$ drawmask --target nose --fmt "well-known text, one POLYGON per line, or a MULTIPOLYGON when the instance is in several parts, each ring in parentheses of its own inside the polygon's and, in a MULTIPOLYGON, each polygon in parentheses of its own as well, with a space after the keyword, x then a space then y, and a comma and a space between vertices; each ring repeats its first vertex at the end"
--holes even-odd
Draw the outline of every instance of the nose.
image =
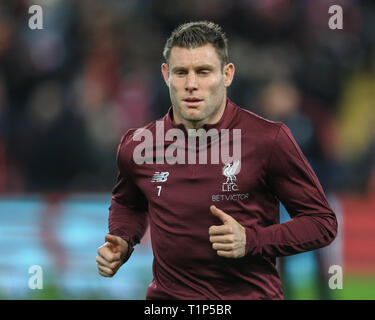
POLYGON ((197 85, 197 81, 196 76, 194 73, 189 73, 186 78, 185 86, 185 90, 191 92, 198 89, 197 85))

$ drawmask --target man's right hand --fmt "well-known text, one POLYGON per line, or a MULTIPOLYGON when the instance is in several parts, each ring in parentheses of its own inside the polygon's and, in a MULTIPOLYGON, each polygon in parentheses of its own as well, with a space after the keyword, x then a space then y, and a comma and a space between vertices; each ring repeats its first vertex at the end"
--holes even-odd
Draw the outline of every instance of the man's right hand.
POLYGON ((129 248, 127 242, 121 238, 113 235, 107 234, 105 237, 105 244, 98 248, 96 260, 99 274, 105 277, 112 277, 118 270, 124 262, 129 248))

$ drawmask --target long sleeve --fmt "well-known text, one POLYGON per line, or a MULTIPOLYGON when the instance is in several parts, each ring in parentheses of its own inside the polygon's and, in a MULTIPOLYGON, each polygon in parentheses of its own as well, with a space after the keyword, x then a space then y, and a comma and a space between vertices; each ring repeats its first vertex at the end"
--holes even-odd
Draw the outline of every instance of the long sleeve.
POLYGON ((110 234, 118 236, 128 242, 129 246, 128 254, 125 260, 128 260, 136 244, 139 243, 145 232, 148 224, 147 217, 148 203, 146 198, 142 192, 134 183, 131 176, 131 164, 129 154, 129 146, 127 142, 130 131, 126 135, 124 135, 119 146, 117 156, 117 161, 119 172, 117 182, 112 191, 112 196, 111 205, 109 209, 109 230, 110 234))
POLYGON ((291 255, 324 247, 333 241, 337 233, 337 219, 327 201, 322 188, 316 176, 294 139, 289 129, 283 123, 280 127, 271 150, 266 173, 268 184, 273 193, 284 205, 292 219, 287 222, 262 228, 258 226, 251 226, 246 229, 247 243, 247 253, 254 254, 259 254, 272 257, 291 255))

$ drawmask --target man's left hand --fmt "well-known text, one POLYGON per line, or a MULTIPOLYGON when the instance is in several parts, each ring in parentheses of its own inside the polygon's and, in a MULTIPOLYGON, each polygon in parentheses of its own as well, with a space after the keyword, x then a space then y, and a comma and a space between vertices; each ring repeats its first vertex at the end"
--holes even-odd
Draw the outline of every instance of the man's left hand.
POLYGON ((246 251, 246 235, 245 228, 229 215, 223 211, 212 205, 210 208, 212 214, 219 218, 223 223, 223 225, 217 226, 211 226, 209 229, 210 241, 212 244, 212 248, 217 251, 217 255, 228 258, 240 258, 244 256, 246 251))

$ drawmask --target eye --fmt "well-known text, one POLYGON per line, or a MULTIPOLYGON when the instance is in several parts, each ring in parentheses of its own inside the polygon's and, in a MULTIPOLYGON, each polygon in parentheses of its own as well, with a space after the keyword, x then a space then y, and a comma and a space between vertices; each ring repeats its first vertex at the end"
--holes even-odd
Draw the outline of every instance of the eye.
POLYGON ((186 74, 186 71, 182 70, 176 70, 175 73, 176 75, 181 76, 186 74))
POLYGON ((210 71, 206 69, 201 69, 203 70, 199 70, 198 73, 198 74, 203 75, 207 75, 211 72, 210 71))

